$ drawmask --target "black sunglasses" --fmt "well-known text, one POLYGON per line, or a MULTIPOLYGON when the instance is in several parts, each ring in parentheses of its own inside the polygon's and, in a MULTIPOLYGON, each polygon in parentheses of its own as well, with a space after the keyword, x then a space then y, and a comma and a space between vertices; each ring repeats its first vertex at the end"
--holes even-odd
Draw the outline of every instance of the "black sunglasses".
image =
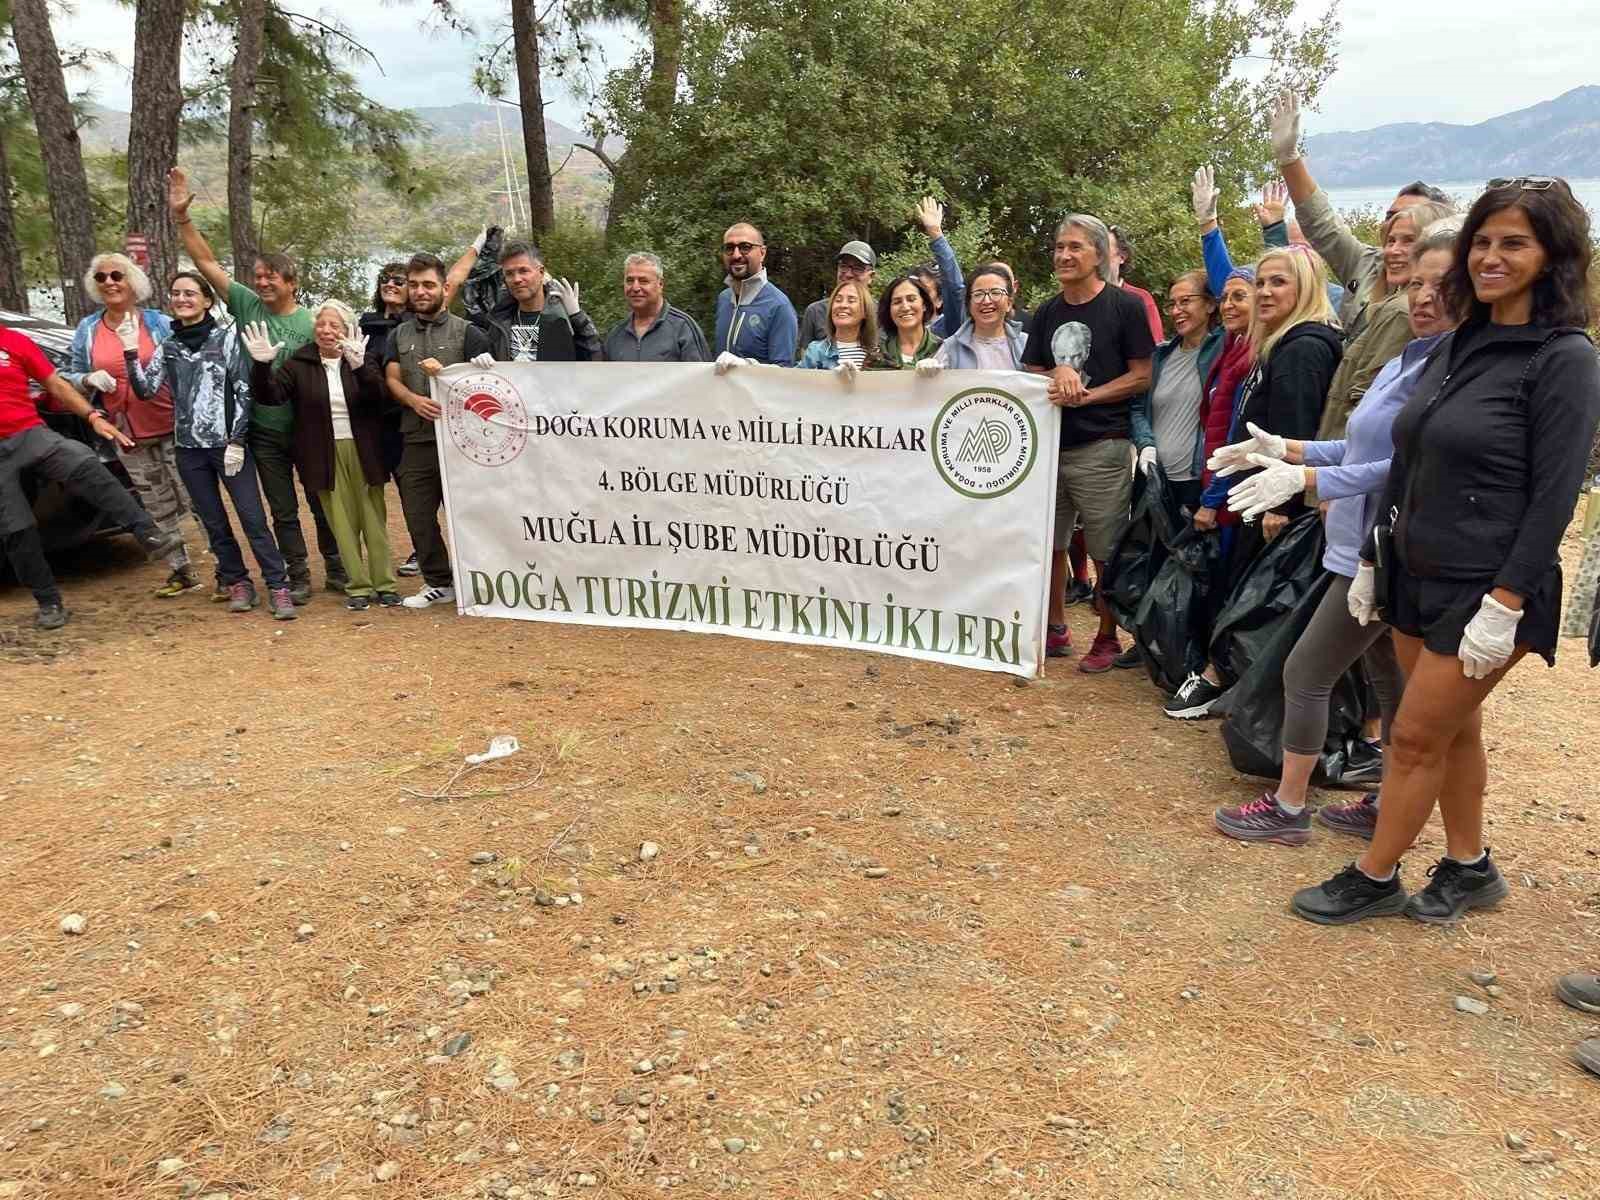
POLYGON ((98 271, 94 273, 93 278, 96 283, 104 283, 108 281, 117 282, 121 282, 124 278, 124 274, 119 270, 113 270, 108 272, 98 271))
POLYGON ((381 281, 384 286, 406 286, 408 280, 404 277, 391 276, 385 278, 381 281))
POLYGON ((1488 189, 1493 189, 1514 187, 1523 190, 1531 190, 1540 191, 1552 188, 1559 181, 1553 177, 1531 176, 1533 177, 1499 177, 1488 180, 1486 185, 1488 189))

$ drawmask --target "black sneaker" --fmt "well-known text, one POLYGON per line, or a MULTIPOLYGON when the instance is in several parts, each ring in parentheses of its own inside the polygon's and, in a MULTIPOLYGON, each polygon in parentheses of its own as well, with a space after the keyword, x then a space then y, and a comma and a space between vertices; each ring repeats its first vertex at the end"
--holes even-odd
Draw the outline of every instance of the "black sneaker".
POLYGON ((380 606, 385 607, 395 607, 402 605, 402 598, 398 593, 386 591, 381 591, 376 593, 376 599, 380 606))
POLYGON ((1412 896, 1405 909, 1406 915, 1420 921, 1439 924, 1453 924, 1470 908, 1492 906, 1508 894, 1508 886, 1491 859, 1486 848, 1482 868, 1443 858, 1427 870, 1431 880, 1423 890, 1412 896))
POLYGON ((291 579, 289 590, 292 602, 297 606, 305 606, 309 604, 312 592, 311 580, 307 577, 291 579))
POLYGON ((1074 580, 1072 584, 1067 588, 1064 599, 1066 605, 1070 606, 1090 601, 1094 594, 1093 585, 1086 581, 1074 580))
POLYGON ((1322 884, 1295 892, 1290 907, 1295 914, 1314 923, 1329 925, 1353 923, 1369 917, 1394 915, 1406 908, 1407 895, 1400 882, 1398 869, 1389 881, 1381 883, 1371 879, 1352 864, 1322 884))
MULTIPOLYGON (((349 584, 348 576, 340 574, 330 574, 325 577, 324 590, 331 593, 344 594, 349 584)), ((309 582, 307 586, 309 592, 309 582)))
POLYGON ((52 631, 60 629, 67 623, 70 614, 63 604, 58 602, 49 604, 40 604, 35 618, 35 626, 42 630, 52 631))
POLYGON ((1165 715, 1170 718, 1186 720, 1202 719, 1209 716, 1213 705, 1225 694, 1225 690, 1207 680, 1201 674, 1191 673, 1164 706, 1165 715))
POLYGON ((1112 666, 1117 669, 1137 669, 1143 667, 1143 660, 1141 652, 1136 642, 1113 660, 1112 666))
POLYGON ((1339 786, 1354 788, 1380 784, 1383 774, 1383 755, 1381 745, 1359 738, 1352 746, 1346 767, 1339 779, 1339 786))
POLYGON ((368 609, 370 605, 369 597, 362 595, 347 597, 345 605, 348 610, 357 611, 362 611, 368 609))
POLYGON ((136 539, 151 561, 158 561, 184 545, 183 534, 176 532, 164 533, 152 525, 143 532, 135 534, 136 539))

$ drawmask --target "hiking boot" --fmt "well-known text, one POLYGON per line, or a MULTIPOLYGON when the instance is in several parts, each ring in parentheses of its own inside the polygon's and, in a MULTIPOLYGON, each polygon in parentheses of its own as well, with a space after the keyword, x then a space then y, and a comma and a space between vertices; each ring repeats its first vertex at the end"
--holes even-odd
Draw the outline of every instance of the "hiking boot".
POLYGON ((1470 908, 1493 906, 1508 893, 1508 885, 1490 858, 1486 847, 1481 867, 1460 863, 1448 858, 1442 858, 1427 871, 1430 881, 1426 888, 1412 896, 1404 911, 1415 920, 1438 924, 1453 924, 1470 908))
POLYGON ((1565 1003, 1572 1007, 1586 1012, 1600 1014, 1600 974, 1578 972, 1565 975, 1557 980, 1556 989, 1558 997, 1565 1003))
POLYGON ((351 611, 363 611, 368 609, 370 605, 370 598, 364 595, 353 595, 346 598, 345 608, 351 611))
POLYGON ((297 619, 296 607, 288 588, 269 589, 269 611, 274 620, 283 621, 297 619))
POLYGON ((429 586, 403 600, 403 606, 413 609, 423 609, 435 605, 454 604, 456 595, 452 586, 438 587, 429 586))
POLYGON ((1339 785, 1351 787, 1380 784, 1383 773, 1383 754, 1381 744, 1359 738, 1352 746, 1348 762, 1339 780, 1339 785))
POLYGON ((1088 602, 1093 599, 1094 591, 1093 585, 1087 581, 1074 580, 1066 590, 1064 599, 1067 606, 1088 602))
POLYGON ((178 532, 164 533, 153 525, 134 535, 150 561, 158 561, 184 546, 182 534, 178 532))
POLYGON ((1047 625, 1046 656, 1054 658, 1069 657, 1073 652, 1069 633, 1067 625, 1047 625))
POLYGON ((417 555, 414 550, 396 569, 396 575, 403 577, 415 577, 420 575, 420 567, 417 560, 417 555))
POLYGON ((288 590, 292 601, 298 606, 308 605, 311 598, 312 590, 310 579, 291 580, 290 586, 288 590))
POLYGON ((344 594, 349 586, 349 576, 342 571, 336 572, 330 571, 325 578, 325 591, 337 594, 344 594))
POLYGON ((376 599, 379 605, 383 607, 393 607, 400 606, 402 602, 402 598, 397 593, 388 591, 381 591, 376 593, 376 599))
POLYGON ((1224 695, 1225 690, 1197 673, 1191 673, 1164 706, 1164 714, 1170 718, 1185 720, 1194 720, 1208 717, 1214 704, 1224 695))
POLYGON ((1098 635, 1094 638, 1089 652, 1080 662, 1078 669, 1084 673, 1102 673, 1110 670, 1122 650, 1120 643, 1115 633, 1098 635))
POLYGON ((1574 1052, 1574 1057, 1578 1064, 1591 1073, 1600 1076, 1600 1038, 1592 1038, 1579 1043, 1574 1052))
POLYGON ((247 580, 242 580, 229 586, 229 611, 236 613, 248 612, 257 606, 258 598, 252 583, 247 580))
POLYGON ((1344 804, 1325 805, 1318 809, 1315 817, 1319 823, 1336 832, 1357 836, 1370 841, 1374 834, 1378 817, 1378 793, 1368 791, 1357 801, 1344 804))
POLYGON ((1115 658, 1112 664, 1114 668, 1124 670, 1141 668, 1143 664, 1143 655, 1136 642, 1115 658))
POLYGON ((174 570, 163 585, 154 591, 154 595, 159 598, 172 598, 189 591, 198 589, 201 585, 187 568, 174 570))
POLYGON ((1291 909, 1297 915, 1312 922, 1329 925, 1353 923, 1369 917, 1395 915, 1405 908, 1408 896, 1400 882, 1398 869, 1389 881, 1379 882, 1369 878, 1354 863, 1320 885, 1297 891, 1291 901, 1291 909))
POLYGON ((1274 793, 1269 791, 1247 804, 1216 809, 1213 822, 1220 833, 1239 840, 1276 842, 1287 845, 1303 845, 1310 839, 1310 812, 1304 808, 1297 814, 1290 814, 1280 805, 1274 793))
POLYGON ((61 602, 41 603, 35 617, 35 626, 41 630, 50 631, 61 629, 69 619, 69 612, 61 602))

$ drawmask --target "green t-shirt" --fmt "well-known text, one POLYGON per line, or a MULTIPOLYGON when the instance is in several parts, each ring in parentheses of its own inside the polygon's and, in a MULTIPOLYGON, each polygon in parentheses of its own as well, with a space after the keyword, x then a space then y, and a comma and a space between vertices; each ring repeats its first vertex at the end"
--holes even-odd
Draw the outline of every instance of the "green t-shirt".
MULTIPOLYGON (((313 338, 313 322, 311 311, 300 305, 288 314, 281 315, 270 312, 251 288, 232 280, 226 298, 226 303, 239 329, 253 322, 264 322, 273 341, 281 343, 282 347, 274 363, 275 368, 281 366, 286 357, 313 338)), ((253 405, 251 413, 252 424, 286 433, 293 426, 293 412, 289 405, 253 405)))

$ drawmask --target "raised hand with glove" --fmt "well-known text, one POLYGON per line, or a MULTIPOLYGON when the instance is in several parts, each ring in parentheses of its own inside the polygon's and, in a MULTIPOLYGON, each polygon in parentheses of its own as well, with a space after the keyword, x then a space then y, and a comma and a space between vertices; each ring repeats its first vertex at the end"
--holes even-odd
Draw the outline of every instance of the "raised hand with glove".
POLYGON ((1158 452, 1156 446, 1147 446, 1139 450, 1137 457, 1137 469, 1147 477, 1153 475, 1159 462, 1158 452))
POLYGON ((1214 169, 1209 163, 1197 168, 1192 181, 1191 192, 1193 212, 1197 223, 1204 227, 1214 224, 1217 220, 1217 207, 1221 192, 1215 185, 1214 169))
POLYGON ((1515 633, 1523 614, 1520 609, 1512 609, 1495 600, 1492 594, 1485 594, 1476 613, 1464 629, 1458 651, 1464 674, 1469 678, 1482 679, 1505 666, 1515 651, 1515 633))
POLYGON ((569 318, 576 316, 581 310, 579 285, 564 279, 556 279, 554 283, 554 288, 564 307, 569 318))
POLYGON ((264 322, 253 322, 246 325, 241 332, 240 339, 250 357, 256 362, 265 363, 273 362, 282 349, 282 345, 272 341, 269 330, 264 322))
POLYGON ((245 448, 242 444, 230 443, 225 448, 223 460, 224 470, 224 476, 231 477, 237 475, 244 465, 245 459, 245 448))
POLYGON ((139 325, 134 315, 130 310, 115 327, 114 331, 124 351, 137 351, 139 347, 139 325))
POLYGON ((352 370, 358 369, 364 364, 369 339, 367 334, 359 331, 345 338, 340 345, 345 360, 352 370))
POLYGON ((1263 513, 1286 503, 1307 489, 1309 469, 1258 453, 1251 453, 1246 456, 1248 464, 1262 468, 1258 472, 1233 486, 1228 495, 1227 501, 1229 509, 1239 514, 1245 522, 1251 522, 1263 513))
POLYGON ((1289 89, 1282 89, 1273 107, 1270 118, 1269 133, 1276 163, 1281 167, 1296 161, 1301 157, 1299 149, 1301 138, 1301 115, 1298 97, 1289 89))
POLYGON ((1287 439, 1268 432, 1251 422, 1247 422, 1246 427, 1251 436, 1248 440, 1219 447, 1207 460, 1206 467, 1219 477, 1227 477, 1258 464, 1250 463, 1250 456, 1254 454, 1276 460, 1284 459, 1288 450, 1287 439))

